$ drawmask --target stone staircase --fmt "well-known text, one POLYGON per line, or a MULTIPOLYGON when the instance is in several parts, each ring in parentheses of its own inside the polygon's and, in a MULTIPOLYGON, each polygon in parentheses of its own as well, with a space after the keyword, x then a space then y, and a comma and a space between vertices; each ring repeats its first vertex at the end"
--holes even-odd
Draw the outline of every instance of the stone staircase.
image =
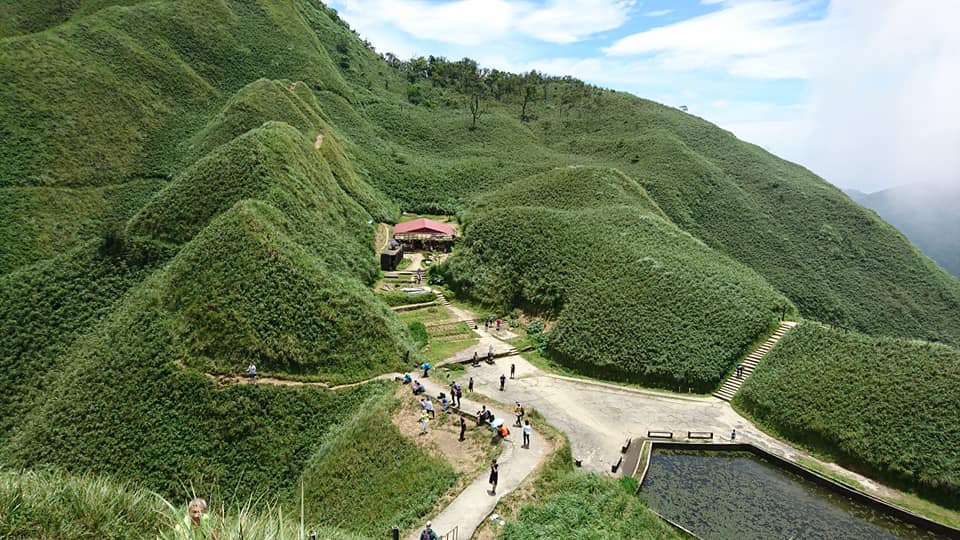
POLYGON ((727 379, 717 392, 712 395, 725 401, 730 401, 737 392, 744 381, 750 376, 766 353, 770 351, 789 330, 798 324, 792 321, 781 321, 774 333, 762 344, 757 349, 753 351, 742 361, 743 367, 743 375, 739 379, 735 374, 727 379))
POLYGON ((446 299, 442 292, 439 291, 435 289, 432 292, 435 294, 439 303, 444 306, 449 306, 450 302, 446 299))

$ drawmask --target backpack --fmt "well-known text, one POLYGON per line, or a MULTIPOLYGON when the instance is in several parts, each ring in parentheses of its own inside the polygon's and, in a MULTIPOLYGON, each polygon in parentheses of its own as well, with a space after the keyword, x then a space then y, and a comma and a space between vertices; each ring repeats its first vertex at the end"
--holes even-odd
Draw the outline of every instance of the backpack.
POLYGON ((430 529, 424 529, 421 534, 420 536, 420 540, 434 540, 432 539, 436 537, 435 536, 430 529))

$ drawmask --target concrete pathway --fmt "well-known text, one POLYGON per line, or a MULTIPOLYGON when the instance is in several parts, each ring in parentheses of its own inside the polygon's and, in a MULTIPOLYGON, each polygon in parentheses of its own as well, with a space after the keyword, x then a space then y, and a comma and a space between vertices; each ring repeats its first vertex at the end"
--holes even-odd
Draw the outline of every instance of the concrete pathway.
MULTIPOLYGON (((422 521, 432 520, 432 529, 439 535, 446 534, 454 528, 458 528, 457 535, 458 540, 470 539, 475 531, 492 512, 498 501, 519 486, 546 456, 542 439, 535 430, 531 437, 531 444, 529 449, 522 448, 522 429, 512 426, 515 419, 511 412, 502 407, 487 405, 496 417, 504 420, 511 432, 508 438, 500 442, 502 452, 497 459, 499 466, 498 486, 495 495, 489 492, 489 468, 485 468, 483 472, 470 484, 445 508, 436 516, 426 518, 422 521)), ((444 387, 429 379, 419 379, 432 396, 442 391, 449 394, 449 387, 444 387)), ((481 409, 482 404, 465 397, 462 401, 462 410, 473 413, 481 409)), ((407 537, 411 540, 418 540, 423 524, 407 537)), ((466 381, 459 381, 466 389, 466 381)), ((475 423, 471 428, 476 429, 475 423)))
POLYGON ((612 464, 619 460, 621 447, 627 437, 644 437, 648 431, 671 431, 685 437, 687 431, 709 431, 714 433, 714 440, 728 442, 736 429, 735 441, 751 443, 772 453, 794 461, 801 457, 817 462, 856 480, 869 492, 888 496, 892 491, 874 481, 833 464, 820 461, 764 433, 740 415, 725 401, 712 397, 691 396, 623 387, 613 384, 546 374, 519 356, 498 358, 493 365, 482 364, 477 368, 468 368, 467 375, 474 377, 476 391, 503 402, 519 401, 528 409, 533 406, 553 426, 563 431, 568 436, 574 460, 581 460, 584 468, 600 473, 610 474, 612 464), (499 376, 503 373, 509 374, 510 363, 517 366, 517 379, 507 381, 504 392, 499 391, 499 376))

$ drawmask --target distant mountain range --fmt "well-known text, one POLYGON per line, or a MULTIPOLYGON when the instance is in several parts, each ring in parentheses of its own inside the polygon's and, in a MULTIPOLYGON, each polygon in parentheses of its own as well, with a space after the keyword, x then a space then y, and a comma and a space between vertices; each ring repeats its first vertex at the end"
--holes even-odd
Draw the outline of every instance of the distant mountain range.
POLYGON ((877 212, 881 218, 897 228, 921 250, 954 276, 960 277, 960 187, 946 188, 934 185, 914 185, 893 188, 868 194, 857 190, 849 189, 845 191, 853 200, 864 206, 877 212))

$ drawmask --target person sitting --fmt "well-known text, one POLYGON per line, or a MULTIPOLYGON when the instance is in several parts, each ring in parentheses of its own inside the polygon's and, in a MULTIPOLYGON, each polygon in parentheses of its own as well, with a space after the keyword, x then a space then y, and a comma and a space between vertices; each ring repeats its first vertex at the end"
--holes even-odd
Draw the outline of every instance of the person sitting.
POLYGON ((418 395, 425 392, 425 389, 423 385, 417 381, 413 381, 412 386, 412 391, 414 395, 418 395))
POLYGON ((409 384, 412 382, 412 378, 409 372, 408 372, 404 374, 403 379, 403 384, 409 384))
POLYGON ((481 410, 476 413, 478 426, 482 426, 486 422, 487 414, 490 412, 487 410, 485 405, 483 405, 481 410))
POLYGON ((439 393, 438 400, 441 404, 441 411, 446 413, 450 407, 450 402, 444 393, 439 393))

